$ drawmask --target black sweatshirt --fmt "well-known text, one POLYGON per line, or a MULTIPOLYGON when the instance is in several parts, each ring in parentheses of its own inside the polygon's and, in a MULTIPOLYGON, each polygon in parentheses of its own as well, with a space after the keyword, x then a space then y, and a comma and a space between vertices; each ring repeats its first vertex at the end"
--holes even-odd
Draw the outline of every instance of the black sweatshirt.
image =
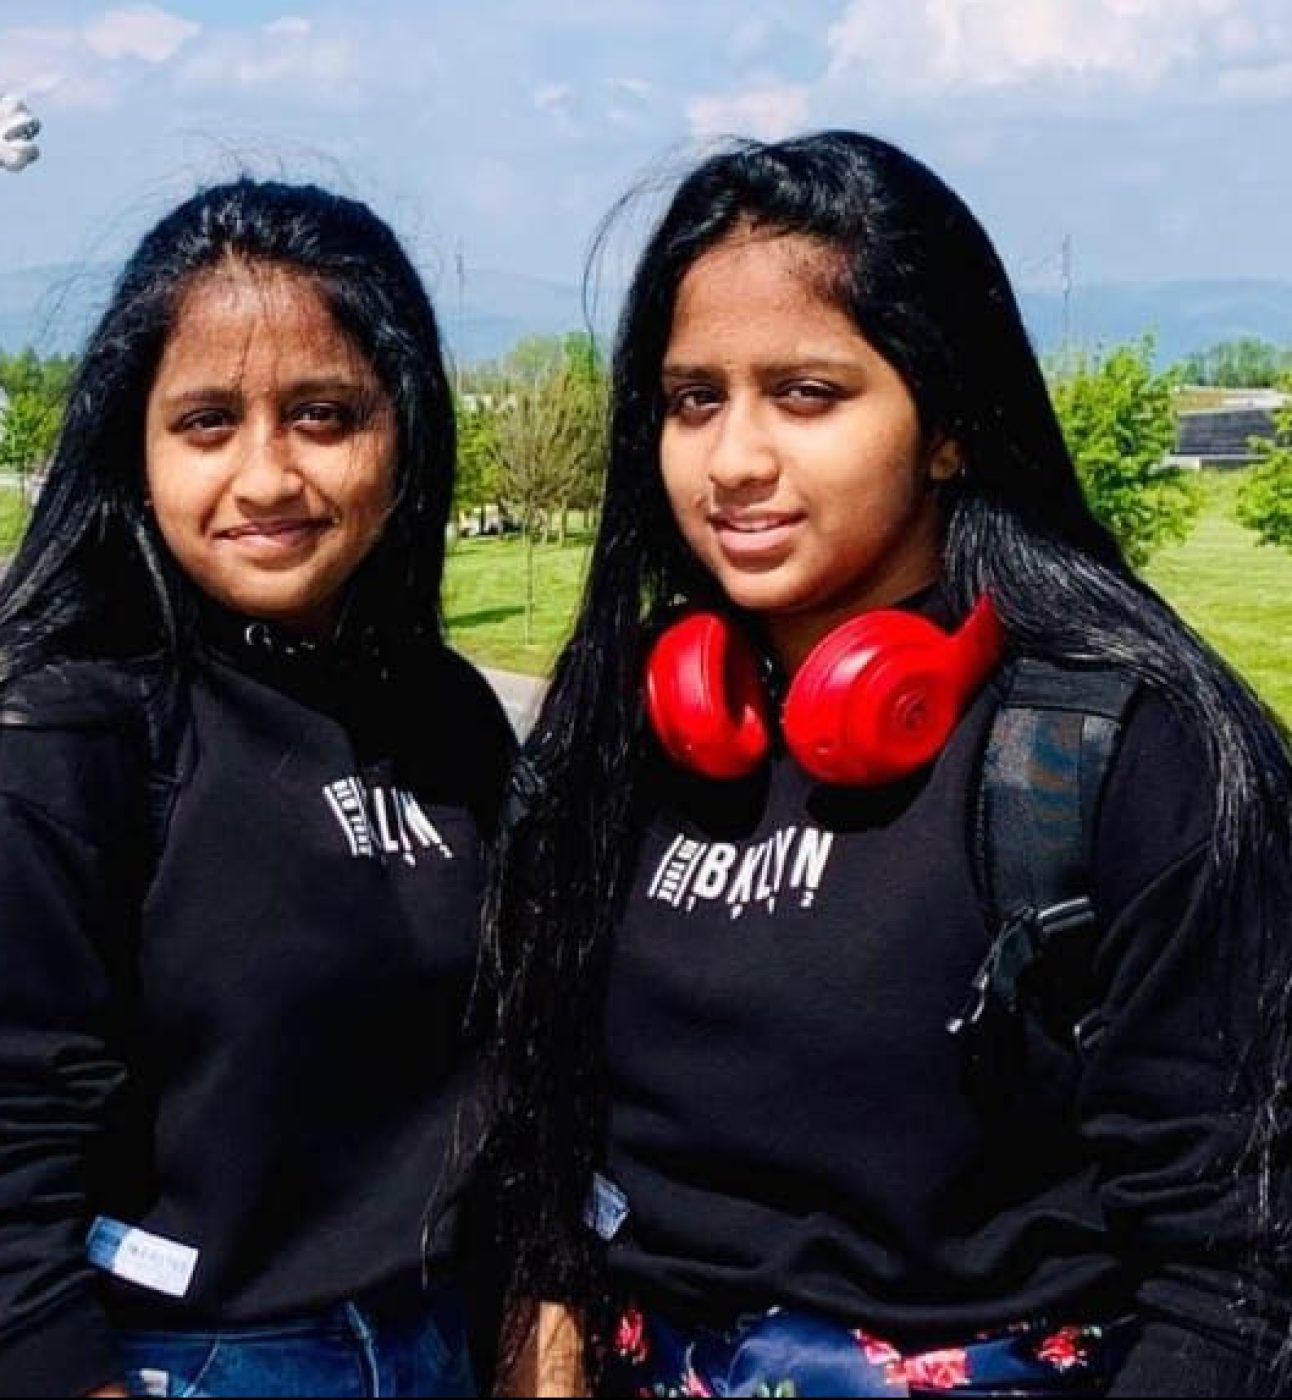
POLYGON ((754 780, 724 786, 667 771, 613 955, 606 1022, 611 1081, 609 1176, 631 1211, 610 1252, 622 1291, 686 1321, 720 1323, 774 1305, 810 1308, 914 1350, 951 1346, 1025 1322, 1081 1322, 1138 1314, 1147 1325, 1115 1388, 1123 1395, 1238 1394, 1251 1346, 1236 1295, 1250 1240, 1251 1173, 1239 1168, 1254 1116, 1240 1089, 1239 1051, 1254 1036, 1258 979, 1255 903, 1263 896, 1285 930, 1292 889, 1285 867, 1257 871, 1223 929, 1204 898, 1212 816, 1201 746, 1154 695, 1135 702, 1098 822, 1094 897, 1104 925, 1094 971, 1109 1029, 1086 1063, 1029 1029, 1027 1051, 988 1084, 966 1087, 964 1053, 945 1026, 962 1009, 993 932, 976 890, 969 802, 1001 682, 980 695, 933 770, 902 786, 849 792, 818 787, 784 755, 754 780))
POLYGON ((117 1377, 111 1332, 120 1325, 185 1328, 267 1321, 421 1278, 423 1215, 449 1158, 455 1114, 475 1063, 460 1030, 474 965, 484 838, 493 827, 513 743, 505 718, 484 681, 463 662, 437 649, 389 670, 376 659, 347 663, 328 653, 286 655, 261 628, 244 647, 239 626, 225 652, 203 651, 183 692, 185 772, 161 846, 147 795, 153 773, 142 699, 166 679, 153 664, 66 663, 18 682, 0 698, 9 722, 0 727, 0 1395, 79 1394, 117 1377), (87 1234, 99 1219, 95 1252, 132 1283, 87 1264, 87 1234))

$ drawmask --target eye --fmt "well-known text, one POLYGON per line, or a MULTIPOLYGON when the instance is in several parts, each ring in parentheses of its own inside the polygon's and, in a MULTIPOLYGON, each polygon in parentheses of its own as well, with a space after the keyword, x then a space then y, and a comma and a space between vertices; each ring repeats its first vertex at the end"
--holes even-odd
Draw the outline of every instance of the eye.
POLYGON ((709 385, 690 385, 674 389, 667 395, 666 408, 669 417, 678 419, 686 424, 698 424, 706 421, 722 403, 722 396, 719 390, 709 385))
POLYGON ((220 439, 234 428, 234 415, 227 409, 211 407, 192 411, 179 420, 177 427, 180 433, 199 442, 208 442, 220 439))
POLYGON ((340 435, 353 428, 357 420, 357 413, 348 405, 330 401, 316 401, 303 404, 294 409, 291 415, 291 422, 321 436, 340 435))
POLYGON ((796 381, 782 387, 777 395, 787 409, 799 416, 816 416, 826 412, 844 396, 837 386, 818 381, 796 381))

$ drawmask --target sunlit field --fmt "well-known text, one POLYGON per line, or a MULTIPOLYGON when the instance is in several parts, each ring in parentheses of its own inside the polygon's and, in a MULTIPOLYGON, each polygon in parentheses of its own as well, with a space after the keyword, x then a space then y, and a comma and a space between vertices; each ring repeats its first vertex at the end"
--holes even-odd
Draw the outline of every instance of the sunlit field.
MULTIPOLYGON (((1206 509, 1190 541, 1159 553, 1147 571, 1151 581, 1251 682, 1288 723, 1292 725, 1292 552, 1263 547, 1232 518, 1232 501, 1238 482, 1237 476, 1208 475, 1206 509)), ((517 539, 465 541, 452 547, 448 572, 447 609, 453 643, 482 664, 533 675, 545 675, 569 631, 584 574, 589 541, 585 535, 565 546, 542 546, 537 551, 537 602, 532 645, 524 644, 524 549, 517 539)))

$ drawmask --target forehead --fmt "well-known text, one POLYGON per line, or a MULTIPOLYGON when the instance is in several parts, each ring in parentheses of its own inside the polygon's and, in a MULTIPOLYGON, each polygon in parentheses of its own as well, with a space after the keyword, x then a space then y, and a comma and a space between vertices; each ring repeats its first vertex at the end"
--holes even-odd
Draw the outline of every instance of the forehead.
POLYGON ((198 374, 222 380, 315 373, 325 369, 363 375, 367 369, 364 358, 338 325, 313 279, 281 268, 230 261, 200 275, 183 293, 158 373, 158 381, 198 374))
POLYGON ((705 252, 690 268, 680 284, 674 311, 668 358, 706 347, 713 353, 751 351, 763 345, 776 345, 779 356, 792 351, 796 342, 865 343, 854 322, 831 293, 838 257, 822 244, 804 236, 743 231, 705 252))

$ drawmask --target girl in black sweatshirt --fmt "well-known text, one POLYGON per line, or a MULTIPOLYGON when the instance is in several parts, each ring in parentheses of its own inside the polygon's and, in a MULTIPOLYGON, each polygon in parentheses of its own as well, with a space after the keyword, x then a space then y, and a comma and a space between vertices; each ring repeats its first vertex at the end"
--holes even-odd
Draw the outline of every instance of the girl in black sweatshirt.
POLYGON ((475 1067, 461 1019, 474 964, 483 844, 493 832, 512 739, 485 682, 443 644, 438 606, 455 455, 452 407, 434 315, 417 275, 392 234, 367 208, 316 189, 241 181, 201 193, 159 224, 128 265, 80 366, 59 447, 25 541, 0 593, 0 1395, 135 1393, 297 1395, 472 1393, 451 1230, 427 1231, 424 1207, 450 1162, 475 1067))
POLYGON ((1224 1395, 1273 1390, 1287 1332, 1289 869, 1292 768, 1282 736, 1257 700, 1133 572, 1086 504, 1001 264, 972 213, 933 173, 882 141, 836 133, 716 155, 687 177, 644 252, 619 327, 608 500, 582 614, 527 753, 526 815, 509 828, 491 911, 491 972, 499 992, 496 1104, 480 1177, 485 1222, 510 1269, 515 1350, 528 1343, 547 1386, 581 1385, 578 1361, 626 1394, 1078 1393, 1224 1395), (994 909, 978 858, 993 833, 990 873, 1038 877, 1056 863, 1070 888, 1051 904, 994 909), (1077 773, 1045 746, 1067 694, 1098 670, 1113 699, 1079 720, 1077 773), (1007 819, 984 824, 978 799, 989 776, 1007 819), (1090 830, 1089 870, 1067 869, 1082 821, 1090 830), (1001 702, 1032 684, 1025 725, 1001 702), (1072 964, 1042 958, 1041 947, 1080 950, 1072 964))

